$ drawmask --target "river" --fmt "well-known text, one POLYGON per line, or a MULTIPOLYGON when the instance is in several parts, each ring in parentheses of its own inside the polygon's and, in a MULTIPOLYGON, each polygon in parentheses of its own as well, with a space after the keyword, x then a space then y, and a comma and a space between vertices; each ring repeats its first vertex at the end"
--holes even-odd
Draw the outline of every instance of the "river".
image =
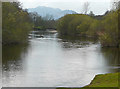
POLYGON ((118 70, 120 67, 120 62, 118 58, 120 51, 116 48, 101 48, 101 46, 98 41, 91 39, 84 38, 78 37, 73 37, 59 38, 56 33, 45 33, 47 34, 43 34, 45 38, 35 38, 29 39, 29 44, 24 45, 8 46, 3 46, 2 55, 3 60, 2 65, 3 66, 2 79, 3 87, 62 87, 60 86, 69 87, 82 87, 90 83, 97 74, 101 74, 118 72, 118 70))

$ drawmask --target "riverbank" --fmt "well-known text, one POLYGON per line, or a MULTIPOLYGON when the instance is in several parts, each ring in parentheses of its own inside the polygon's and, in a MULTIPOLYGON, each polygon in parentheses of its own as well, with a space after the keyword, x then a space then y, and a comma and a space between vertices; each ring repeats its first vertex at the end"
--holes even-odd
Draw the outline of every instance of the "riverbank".
POLYGON ((118 87, 118 76, 120 73, 110 73, 108 74, 104 74, 96 75, 95 77, 89 85, 85 87, 118 87))
POLYGON ((119 43, 118 38, 119 38, 118 33, 118 27, 117 23, 118 25, 117 19, 118 21, 118 13, 120 10, 116 10, 115 12, 111 11, 108 13, 102 16, 101 19, 97 19, 96 16, 91 17, 90 15, 78 14, 72 14, 66 15, 63 17, 59 19, 57 27, 58 33, 61 35, 75 36, 79 34, 81 36, 95 37, 99 38, 99 40, 102 46, 105 47, 119 47, 119 43))
POLYGON ((119 80, 118 82, 118 77, 120 73, 107 73, 109 74, 104 74, 96 75, 95 77, 90 84, 82 88, 56 88, 59 89, 85 89, 93 87, 119 87, 119 82, 118 84, 119 80))

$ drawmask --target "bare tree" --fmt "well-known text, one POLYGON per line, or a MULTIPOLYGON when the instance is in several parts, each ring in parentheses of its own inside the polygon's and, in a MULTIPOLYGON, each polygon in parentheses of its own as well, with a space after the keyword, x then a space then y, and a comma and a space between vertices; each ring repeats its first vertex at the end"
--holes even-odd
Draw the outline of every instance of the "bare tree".
POLYGON ((90 6, 89 8, 90 4, 89 2, 85 2, 83 5, 83 12, 82 10, 83 14, 87 14, 88 10, 89 12, 90 6))
POLYGON ((114 10, 112 11, 119 9, 120 7, 120 0, 112 0, 112 5, 111 3, 112 7, 111 10, 114 10))

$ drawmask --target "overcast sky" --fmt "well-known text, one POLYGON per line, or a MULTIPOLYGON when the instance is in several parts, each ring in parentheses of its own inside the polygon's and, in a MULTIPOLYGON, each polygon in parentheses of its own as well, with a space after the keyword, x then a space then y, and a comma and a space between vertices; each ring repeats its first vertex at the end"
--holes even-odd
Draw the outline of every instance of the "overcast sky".
POLYGON ((89 2, 90 4, 90 11, 92 11, 96 14, 99 15, 103 14, 108 10, 110 10, 111 6, 111 4, 112 0, 19 0, 22 4, 23 8, 34 8, 40 6, 45 6, 54 8, 58 8, 64 10, 73 10, 79 13, 83 12, 82 11, 82 9, 84 2, 89 2))

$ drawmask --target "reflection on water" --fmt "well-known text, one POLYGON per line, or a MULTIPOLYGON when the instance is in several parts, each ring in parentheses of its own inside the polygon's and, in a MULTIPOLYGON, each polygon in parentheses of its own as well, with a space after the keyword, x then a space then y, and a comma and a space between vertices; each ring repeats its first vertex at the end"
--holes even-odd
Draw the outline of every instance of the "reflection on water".
POLYGON ((119 58, 120 53, 120 49, 116 48, 102 48, 101 51, 102 53, 105 58, 106 60, 107 58, 107 63, 110 67, 115 68, 119 68, 120 64, 120 56, 119 58))
POLYGON ((14 77, 16 76, 20 76, 22 71, 23 71, 24 61, 25 60, 23 60, 27 52, 26 49, 27 51, 27 45, 18 45, 14 46, 3 46, 2 49, 2 66, 3 70, 2 68, 3 73, 2 78, 3 76, 3 83, 7 84, 5 85, 9 84, 8 81, 13 82, 14 81, 14 77))
POLYGON ((97 43, 97 39, 90 38, 80 37, 75 36, 77 37, 71 36, 65 36, 61 37, 58 37, 62 39, 62 43, 63 47, 68 48, 82 48, 88 46, 92 43, 93 44, 97 43))
POLYGON ((101 74, 113 72, 117 72, 119 67, 120 67, 120 62, 118 58, 120 51, 116 48, 101 48, 99 43, 95 40, 91 39, 74 37, 66 37, 65 39, 57 38, 57 34, 52 34, 48 33, 50 34, 44 34, 44 38, 36 38, 30 39, 29 44, 29 45, 6 46, 3 47, 3 86, 6 87, 49 87, 64 86, 77 87, 81 87, 86 85, 89 84, 96 74, 101 74))

